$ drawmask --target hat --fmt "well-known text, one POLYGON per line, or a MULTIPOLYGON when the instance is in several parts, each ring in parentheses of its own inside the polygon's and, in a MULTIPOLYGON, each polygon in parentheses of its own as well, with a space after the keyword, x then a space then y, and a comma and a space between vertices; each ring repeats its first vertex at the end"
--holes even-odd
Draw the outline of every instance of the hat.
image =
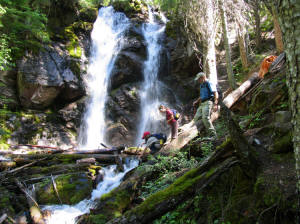
POLYGON ((196 76, 195 81, 196 81, 201 77, 206 77, 205 73, 203 72, 199 72, 196 76))
POLYGON ((147 131, 143 133, 143 135, 142 139, 145 139, 146 136, 150 135, 150 132, 147 131))

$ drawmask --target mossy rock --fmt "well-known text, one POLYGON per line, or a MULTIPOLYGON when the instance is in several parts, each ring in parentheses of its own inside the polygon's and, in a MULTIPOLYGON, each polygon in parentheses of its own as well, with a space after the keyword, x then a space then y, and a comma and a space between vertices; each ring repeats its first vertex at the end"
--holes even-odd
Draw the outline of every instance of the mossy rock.
POLYGON ((269 150, 273 153, 284 153, 291 152, 293 151, 292 134, 293 133, 289 132, 283 136, 279 137, 280 138, 275 139, 275 141, 272 146, 271 145, 269 150))
MULTIPOLYGON (((76 174, 67 174, 58 176, 55 180, 56 185, 58 193, 63 204, 67 204, 71 204, 69 205, 75 204, 88 197, 89 197, 92 191, 92 180, 84 173, 78 173, 76 174)), ((44 182, 37 184, 37 199, 38 203, 45 205, 46 204, 60 204, 59 200, 56 195, 51 179, 46 179, 44 182)))
POLYGON ((79 19, 82 21, 93 23, 94 23, 97 18, 98 14, 98 9, 96 8, 84 8, 79 11, 79 19))
POLYGON ((146 8, 145 7, 141 0, 136 0, 124 1, 120 0, 118 1, 114 1, 112 4, 112 5, 116 11, 122 12, 126 14, 127 17, 131 18, 135 16, 135 14, 140 13, 142 13, 142 9, 146 8))

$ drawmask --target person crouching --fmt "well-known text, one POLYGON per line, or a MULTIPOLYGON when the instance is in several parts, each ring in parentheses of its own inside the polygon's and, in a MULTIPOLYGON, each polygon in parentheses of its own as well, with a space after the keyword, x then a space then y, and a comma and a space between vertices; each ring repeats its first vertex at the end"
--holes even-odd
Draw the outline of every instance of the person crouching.
POLYGON ((149 153, 153 154, 159 151, 162 147, 166 140, 166 136, 163 134, 162 133, 154 134, 151 135, 151 133, 147 131, 143 133, 142 139, 145 139, 146 148, 148 148, 152 151, 149 153))

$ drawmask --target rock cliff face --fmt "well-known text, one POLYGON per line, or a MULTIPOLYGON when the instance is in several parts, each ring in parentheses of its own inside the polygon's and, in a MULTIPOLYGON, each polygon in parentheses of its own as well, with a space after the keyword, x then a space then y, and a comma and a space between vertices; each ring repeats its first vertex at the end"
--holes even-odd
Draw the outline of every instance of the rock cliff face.
MULTIPOLYGON (((74 133, 78 133, 85 105, 84 100, 87 91, 83 81, 84 77, 87 73, 90 51, 90 33, 92 29, 92 25, 97 16, 97 9, 81 9, 76 5, 67 5, 66 17, 63 12, 63 7, 58 11, 50 11, 57 7, 51 4, 49 16, 49 28, 53 33, 50 44, 45 45, 38 53, 27 53, 17 64, 17 69, 2 76, 0 81, 6 85, 0 85, 0 87, 8 101, 0 99, 0 103, 7 105, 11 108, 20 108, 24 110, 31 110, 29 114, 48 116, 44 111, 51 110, 51 117, 56 116, 56 120, 43 118, 43 126, 38 122, 33 122, 34 128, 30 130, 31 134, 25 138, 22 134, 23 121, 15 122, 19 127, 11 127, 15 135, 10 139, 12 143, 38 143, 41 134, 57 128, 60 135, 65 131, 65 136, 73 136, 70 138, 56 138, 55 143, 51 140, 51 144, 61 145, 74 144, 74 133)), ((147 20, 147 10, 146 6, 140 6, 133 10, 129 10, 121 4, 117 4, 114 8, 125 13, 131 20, 131 26, 126 34, 126 43, 118 55, 112 71, 106 108, 107 132, 107 142, 113 145, 126 144, 132 144, 136 136, 136 128, 139 121, 140 101, 139 91, 144 79, 143 73, 144 63, 147 58, 147 44, 143 37, 141 24, 147 20)), ((197 59, 193 56, 188 54, 184 42, 175 40, 167 37, 164 41, 159 68, 158 78, 167 86, 161 98, 174 104, 179 101, 186 102, 190 101, 196 94, 190 87, 196 87, 192 79, 197 71, 197 59)), ((48 135, 43 138, 49 139, 48 135)), ((20 116, 16 116, 17 121, 20 116)))

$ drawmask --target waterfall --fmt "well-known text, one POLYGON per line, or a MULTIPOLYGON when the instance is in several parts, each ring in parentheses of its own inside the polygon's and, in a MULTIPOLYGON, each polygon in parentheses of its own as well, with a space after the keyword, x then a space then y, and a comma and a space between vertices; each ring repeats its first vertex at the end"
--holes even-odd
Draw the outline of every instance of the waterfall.
POLYGON ((161 44, 160 42, 163 36, 165 28, 166 18, 162 15, 160 15, 163 21, 163 25, 156 22, 154 13, 152 11, 151 7, 148 6, 149 16, 149 23, 143 24, 143 34, 147 44, 147 49, 148 57, 144 64, 144 81, 142 85, 143 87, 140 93, 141 101, 141 120, 138 126, 138 130, 136 144, 141 143, 141 139, 142 133, 146 130, 151 132, 155 132, 159 130, 159 123, 161 115, 158 109, 159 105, 161 104, 160 100, 161 90, 166 87, 158 79, 158 73, 160 65, 161 44))
POLYGON ((92 42, 91 53, 91 57, 87 76, 85 80, 87 87, 89 99, 87 103, 87 108, 84 117, 84 121, 80 128, 79 141, 80 148, 85 149, 95 149, 99 147, 101 143, 105 143, 105 106, 107 95, 107 90, 110 79, 110 75, 116 58, 121 48, 124 41, 124 33, 130 24, 129 19, 122 13, 115 12, 112 7, 102 7, 99 11, 98 17, 94 25, 91 35, 92 42))
POLYGON ((91 199, 86 199, 73 206, 67 205, 57 205, 45 206, 41 209, 45 212, 46 211, 50 212, 50 216, 46 218, 46 224, 74 224, 76 221, 76 217, 84 214, 89 213, 90 209, 94 207, 94 200, 98 199, 104 194, 109 192, 120 184, 122 179, 126 173, 135 168, 138 164, 138 160, 133 159, 129 159, 124 167, 124 172, 119 173, 116 169, 116 165, 112 165, 107 167, 102 168, 104 177, 102 182, 98 184, 96 189, 94 189, 91 195, 91 199))

